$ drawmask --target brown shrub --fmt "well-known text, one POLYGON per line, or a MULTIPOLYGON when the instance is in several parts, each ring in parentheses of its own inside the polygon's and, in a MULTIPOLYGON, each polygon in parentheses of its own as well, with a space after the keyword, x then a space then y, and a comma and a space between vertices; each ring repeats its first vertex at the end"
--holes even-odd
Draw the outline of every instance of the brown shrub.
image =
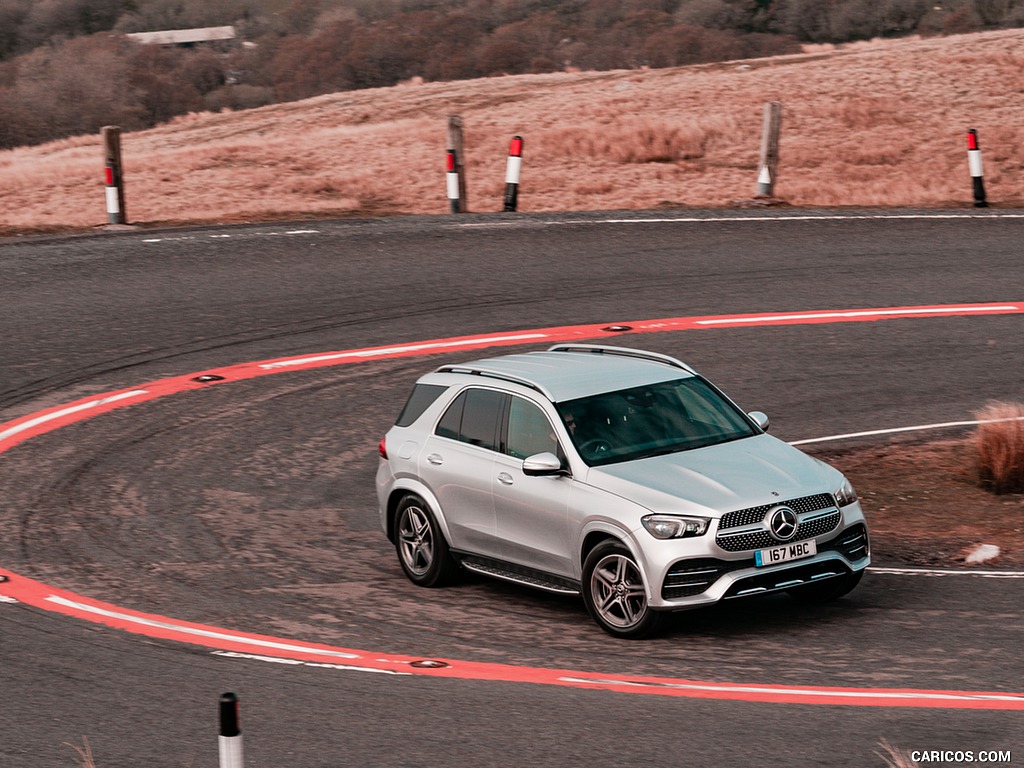
POLYGON ((981 485, 997 493, 1024 492, 1024 403, 991 402, 975 414, 980 422, 976 437, 976 458, 981 485))
POLYGON ((549 147, 572 157, 602 158, 618 164, 640 164, 697 159, 703 156, 711 132, 700 125, 686 124, 673 124, 666 121, 641 118, 619 120, 613 125, 594 130, 565 129, 551 133, 549 147))
POLYGON ((907 105, 895 96, 878 97, 864 96, 846 98, 839 102, 831 105, 828 110, 834 118, 838 119, 845 128, 860 130, 872 130, 882 123, 899 123, 906 119, 907 105))

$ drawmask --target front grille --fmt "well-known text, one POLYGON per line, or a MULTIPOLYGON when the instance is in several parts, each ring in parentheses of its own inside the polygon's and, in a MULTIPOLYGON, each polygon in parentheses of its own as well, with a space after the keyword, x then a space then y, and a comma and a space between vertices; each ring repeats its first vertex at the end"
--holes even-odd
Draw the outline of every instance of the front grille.
POLYGON ((809 496, 783 502, 777 502, 726 513, 721 519, 719 530, 748 526, 762 521, 769 510, 780 505, 791 507, 798 515, 813 511, 835 507, 835 499, 828 493, 809 496))
POLYGON ((841 514, 836 507, 834 498, 829 494, 818 494, 787 501, 768 504, 727 513, 722 517, 716 537, 716 542, 719 547, 730 552, 734 552, 767 548, 780 544, 766 529, 728 535, 730 530, 756 525, 763 522, 765 517, 770 510, 780 505, 790 507, 800 516, 819 511, 828 513, 800 521, 792 540, 800 540, 814 538, 834 530, 841 522, 841 514))

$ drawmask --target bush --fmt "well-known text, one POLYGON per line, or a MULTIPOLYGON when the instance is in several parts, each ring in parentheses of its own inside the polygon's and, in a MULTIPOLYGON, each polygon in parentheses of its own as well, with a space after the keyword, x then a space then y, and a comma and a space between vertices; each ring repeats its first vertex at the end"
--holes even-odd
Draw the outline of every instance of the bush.
POLYGON ((993 402, 975 414, 980 422, 976 437, 976 457, 980 481, 983 486, 997 493, 1024 492, 1024 404, 1000 402, 993 402))

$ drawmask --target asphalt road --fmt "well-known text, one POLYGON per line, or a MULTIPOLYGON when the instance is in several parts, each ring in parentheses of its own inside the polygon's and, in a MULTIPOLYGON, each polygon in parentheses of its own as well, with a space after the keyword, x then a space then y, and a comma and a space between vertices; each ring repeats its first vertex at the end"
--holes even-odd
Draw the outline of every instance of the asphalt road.
MULTIPOLYGON (((420 371, 480 353, 462 353, 282 374, 164 398, 40 436, 0 456, 0 567, 133 610, 239 630, 395 654, 736 683, 1022 692, 1022 580, 870 574, 849 598, 829 607, 803 608, 776 596, 677 616, 667 634, 646 643, 616 642, 599 631, 578 603, 473 578, 443 592, 419 590, 404 580, 377 523, 372 484, 376 446, 420 371)), ((0 241, 0 423, 75 399, 172 376, 283 356, 569 324, 609 324, 668 317, 1024 300, 1020 218, 1004 216, 844 217, 726 216, 708 212, 662 222, 659 214, 434 218, 283 224, 0 241)), ((217 696, 226 690, 239 693, 249 766, 475 765, 554 766, 882 765, 880 741, 918 750, 1007 750, 1024 760, 1022 712, 775 704, 677 698, 521 684, 397 677, 213 656, 208 648, 147 639, 14 604, 0 603, 0 766, 75 766, 74 745, 89 739, 97 766, 215 766, 217 696)), ((768 411, 775 435, 787 439, 969 419, 988 399, 1024 400, 1021 314, 646 334, 618 341, 680 356, 715 380, 745 408, 768 411)))

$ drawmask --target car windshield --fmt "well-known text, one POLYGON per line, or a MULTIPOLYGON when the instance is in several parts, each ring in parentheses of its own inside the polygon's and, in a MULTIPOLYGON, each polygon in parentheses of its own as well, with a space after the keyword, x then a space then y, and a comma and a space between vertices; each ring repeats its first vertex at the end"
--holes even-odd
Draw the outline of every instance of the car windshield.
POLYGON ((704 379, 695 376, 671 381, 647 385, 561 402, 556 407, 578 452, 589 465, 596 466, 689 450, 752 436, 759 432, 748 418, 704 379))

